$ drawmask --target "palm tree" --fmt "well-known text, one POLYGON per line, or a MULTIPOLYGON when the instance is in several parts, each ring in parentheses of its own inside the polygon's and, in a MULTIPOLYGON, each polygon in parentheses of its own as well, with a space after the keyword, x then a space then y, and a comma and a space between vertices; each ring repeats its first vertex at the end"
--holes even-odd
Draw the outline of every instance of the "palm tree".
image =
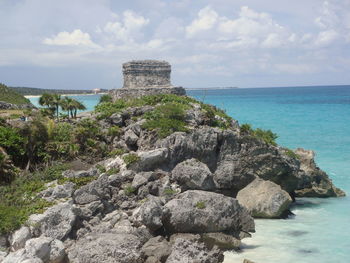
POLYGON ((46 106, 50 108, 52 107, 55 109, 57 120, 59 117, 59 107, 62 101, 61 95, 57 94, 52 94, 44 93, 39 99, 39 104, 42 106, 46 106))
POLYGON ((62 110, 67 111, 68 113, 68 117, 71 116, 69 117, 73 118, 73 112, 75 108, 75 100, 69 97, 64 97, 61 102, 61 106, 62 110))
POLYGON ((80 110, 86 110, 86 108, 84 104, 77 100, 74 100, 74 115, 73 113, 75 119, 77 115, 77 111, 80 110))

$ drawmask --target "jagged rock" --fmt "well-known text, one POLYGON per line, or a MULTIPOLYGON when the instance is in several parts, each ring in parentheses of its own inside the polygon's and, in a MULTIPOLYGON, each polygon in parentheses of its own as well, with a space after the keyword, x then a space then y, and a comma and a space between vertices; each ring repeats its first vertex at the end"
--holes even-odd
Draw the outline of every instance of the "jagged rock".
POLYGON ((219 142, 219 138, 222 131, 217 128, 205 127, 201 127, 197 129, 190 133, 176 132, 172 134, 164 139, 158 142, 156 146, 163 147, 169 150, 169 159, 168 168, 173 168, 179 163, 187 159, 194 158, 204 163, 208 166, 211 171, 215 170, 216 168, 218 157, 217 153, 220 149, 219 142))
POLYGON ((66 202, 58 204, 53 206, 49 208, 42 214, 34 214, 29 217, 28 222, 33 236, 37 236, 42 235, 56 239, 62 240, 66 238, 71 231, 73 226, 76 221, 78 211, 71 201, 66 202))
POLYGON ((186 122, 187 122, 191 125, 196 126, 204 124, 205 117, 206 117, 204 112, 202 110, 200 105, 196 103, 192 103, 193 108, 190 109, 186 111, 186 122))
POLYGON ((172 178, 185 190, 189 189, 202 190, 213 190, 215 187, 212 174, 206 164, 202 163, 195 159, 191 159, 180 163, 172 170, 172 178))
POLYGON ((128 146, 132 146, 136 145, 139 137, 136 135, 132 129, 129 129, 125 132, 124 137, 125 142, 128 146))
POLYGON ((209 250, 205 246, 204 244, 187 240, 181 238, 175 239, 175 244, 173 245, 171 253, 165 263, 192 262, 197 262, 216 263, 223 262, 224 257, 222 252, 216 248, 209 250))
POLYGON ((140 159, 137 163, 136 169, 140 171, 149 171, 154 170, 159 167, 165 165, 168 158, 168 149, 166 148, 159 148, 149 151, 138 152, 138 157, 139 155, 140 159))
POLYGON ((64 246, 62 242, 56 239, 54 239, 46 237, 41 237, 37 238, 31 239, 26 242, 25 248, 25 252, 28 258, 37 258, 41 259, 44 263, 61 263, 65 260, 66 254, 64 246))
POLYGON ((79 208, 79 215, 81 218, 90 220, 92 217, 97 215, 98 214, 103 212, 105 207, 104 208, 104 204, 100 201, 95 201, 84 205, 80 205, 79 208))
POLYGON ((140 172, 142 173, 137 173, 134 178, 132 182, 132 188, 133 186, 136 190, 137 189, 143 185, 147 184, 150 181, 152 181, 156 179, 155 174, 154 172, 140 172))
POLYGON ((26 256, 25 249, 23 248, 11 253, 10 253, 6 256, 2 262, 3 263, 21 263, 27 259, 27 254, 26 256))
POLYGON ((274 183, 269 181, 265 181, 261 179, 257 178, 251 183, 246 187, 238 192, 237 196, 237 200, 245 207, 251 212, 253 217, 270 218, 277 218, 281 216, 287 210, 292 202, 290 195, 286 191, 282 190, 280 186, 274 183))
POLYGON ((332 182, 324 171, 321 170, 316 164, 314 160, 315 154, 314 152, 309 150, 305 150, 301 148, 295 149, 295 153, 298 157, 300 161, 300 168, 302 172, 302 179, 299 183, 298 188, 295 192, 297 197, 334 197, 345 196, 345 193, 340 189, 334 186, 332 182))
POLYGON ((171 251, 171 247, 164 237, 160 236, 158 236, 148 240, 143 246, 141 250, 143 257, 146 257, 147 259, 151 257, 153 258, 152 260, 156 262, 165 262, 168 256, 170 255, 171 251))
POLYGON ((98 174, 98 170, 96 168, 92 168, 88 170, 77 171, 71 170, 64 171, 63 174, 64 177, 73 178, 90 177, 97 176, 98 174))
POLYGON ((123 118, 121 114, 119 113, 115 113, 111 115, 108 119, 111 124, 116 125, 120 127, 124 126, 123 125, 123 118))
POLYGON ((231 235, 226 234, 218 232, 219 233, 206 233, 202 235, 202 239, 205 244, 209 247, 217 246, 219 248, 223 250, 238 249, 240 248, 241 242, 240 240, 231 235))
POLYGON ((141 257, 141 248, 143 244, 136 235, 129 234, 99 233, 92 233, 83 238, 79 239, 70 249, 69 247, 68 256, 71 263, 93 263, 97 262, 106 263, 142 263, 143 261, 141 257))
POLYGON ((26 259, 23 261, 20 262, 22 263, 43 263, 43 261, 39 258, 29 258, 31 259, 26 259))
POLYGON ((228 231, 241 231, 250 232, 254 231, 254 222, 247 210, 240 205, 236 199, 219 194, 210 192, 195 190, 189 190, 179 195, 174 199, 165 204, 163 220, 163 224, 168 232, 174 233, 178 232, 189 233, 202 233, 228 231))
POLYGON ((48 201, 52 202, 52 201, 63 198, 70 198, 72 195, 74 191, 74 188, 75 184, 71 182, 69 182, 63 185, 53 185, 47 189, 39 193, 38 196, 40 196, 48 201))
POLYGON ((74 192, 73 197, 75 203, 78 204, 82 204, 80 205, 86 204, 104 199, 110 199, 111 196, 109 188, 108 189, 109 184, 109 180, 108 175, 102 175, 96 180, 82 187, 74 192))
POLYGON ((7 249, 8 245, 9 241, 8 243, 8 239, 7 235, 3 234, 0 234, 0 251, 3 249, 7 249))
POLYGON ((1 251, 0 249, 0 262, 4 262, 3 261, 7 255, 8 253, 4 251, 1 251))
POLYGON ((25 226, 22 226, 19 230, 15 231, 11 238, 11 242, 10 243, 12 252, 13 251, 15 251, 24 247, 27 240, 29 240, 31 237, 31 233, 29 228, 25 226))
POLYGON ((220 161, 216 170, 214 174, 214 180, 217 188, 219 189, 232 191, 232 194, 235 195, 239 190, 243 188, 255 179, 255 176, 251 173, 240 173, 237 168, 240 161, 238 156, 227 155, 224 160, 220 161))
POLYGON ((149 196, 149 199, 133 212, 133 221, 144 225, 152 231, 155 231, 164 225, 162 224, 163 210, 163 204, 160 198, 149 196))

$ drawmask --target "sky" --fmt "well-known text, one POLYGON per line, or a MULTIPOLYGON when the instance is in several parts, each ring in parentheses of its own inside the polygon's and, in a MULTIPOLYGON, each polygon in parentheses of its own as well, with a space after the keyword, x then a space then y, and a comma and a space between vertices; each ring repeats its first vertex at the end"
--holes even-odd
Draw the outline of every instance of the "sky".
POLYGON ((192 87, 261 87, 319 85, 345 85, 350 83, 350 0, 210 0, 20 0, 0 0, 0 82, 10 86, 22 86, 42 88, 69 89, 120 88, 122 84, 121 64, 136 59, 156 59, 169 61, 172 66, 172 83, 177 86, 192 87))

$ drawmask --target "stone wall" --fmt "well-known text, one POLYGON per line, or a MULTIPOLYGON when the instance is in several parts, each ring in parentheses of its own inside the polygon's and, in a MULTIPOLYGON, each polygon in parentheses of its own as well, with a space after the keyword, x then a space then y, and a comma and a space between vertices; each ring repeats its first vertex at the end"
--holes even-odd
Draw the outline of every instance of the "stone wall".
POLYGON ((169 94, 173 94, 183 96, 181 95, 186 95, 186 92, 184 88, 180 87, 169 87, 165 88, 163 87, 161 88, 143 88, 123 89, 117 89, 111 90, 109 94, 111 95, 113 100, 125 98, 138 98, 147 95, 169 94))
POLYGON ((171 67, 169 63, 165 61, 147 60, 140 60, 138 61, 133 61, 125 63, 123 65, 124 86, 123 87, 124 89, 143 88, 156 88, 160 87, 163 88, 167 87, 171 87, 170 77, 171 71, 171 67))

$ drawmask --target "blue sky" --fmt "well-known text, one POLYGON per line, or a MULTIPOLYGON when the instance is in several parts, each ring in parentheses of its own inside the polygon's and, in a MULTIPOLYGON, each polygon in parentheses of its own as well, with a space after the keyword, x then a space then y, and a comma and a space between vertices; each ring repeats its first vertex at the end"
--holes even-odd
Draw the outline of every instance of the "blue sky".
POLYGON ((190 87, 238 86, 243 87, 320 85, 335 84, 350 84, 350 0, 278 0, 127 0, 0 0, 0 81, 11 86, 27 86, 43 88, 80 89, 105 88, 116 88, 122 85, 121 64, 132 59, 160 59, 169 61, 172 65, 172 84, 190 87))

